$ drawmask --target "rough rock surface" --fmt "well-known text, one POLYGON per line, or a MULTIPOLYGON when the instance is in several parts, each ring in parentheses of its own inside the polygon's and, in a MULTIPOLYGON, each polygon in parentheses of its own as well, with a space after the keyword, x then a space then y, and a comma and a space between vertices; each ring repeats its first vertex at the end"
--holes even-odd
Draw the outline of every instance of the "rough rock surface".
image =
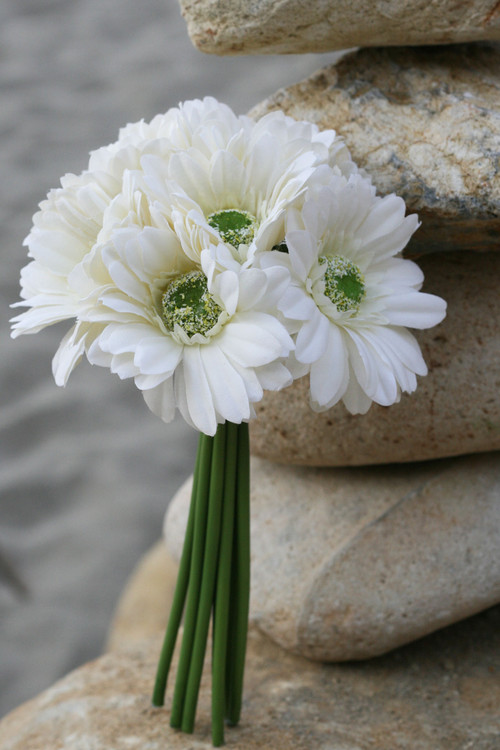
POLYGON ((437 328, 415 332, 430 372, 426 377, 420 378, 415 394, 403 394, 400 402, 390 407, 372 406, 366 415, 351 415, 341 403, 326 412, 314 413, 309 406, 309 384, 307 376, 279 393, 268 392, 256 408, 259 417, 251 423, 251 448, 254 454, 279 462, 320 466, 338 466, 411 461, 500 449, 500 335, 498 325, 500 318, 500 296, 497 291, 500 274, 500 253, 448 253, 420 258, 419 263, 425 274, 424 290, 441 296, 448 301, 447 317, 437 328))
MULTIPOLYGON (((310 469, 282 466, 258 459, 252 461, 252 580, 250 620, 281 646, 309 658, 325 661, 361 659, 379 655, 500 602, 500 460, 496 452, 474 456, 408 465, 347 469, 310 469)), ((176 494, 167 512, 165 530, 167 549, 174 559, 179 560, 189 504, 190 480, 176 494)))
POLYGON ((294 118, 313 121, 323 128, 333 128, 344 137, 356 162, 371 174, 375 185, 382 194, 396 192, 404 198, 410 212, 418 212, 423 224, 410 243, 407 253, 416 254, 461 248, 483 250, 500 248, 500 172, 499 168, 500 138, 500 47, 493 45, 460 45, 452 47, 360 50, 343 58, 335 65, 323 69, 305 81, 280 91, 253 109, 251 114, 258 116, 279 108, 294 118))
POLYGON ((500 39, 500 9, 497 0, 442 0, 430 3, 426 0, 354 0, 316 0, 313 4, 301 0, 251 0, 180 0, 181 9, 188 25, 188 32, 193 42, 201 51, 221 55, 302 53, 346 49, 352 47, 428 44, 443 44, 468 41, 500 39))
MULTIPOLYGON (((249 636, 242 719, 238 727, 225 729, 227 747, 242 750, 406 750, 494 750, 500 739, 500 721, 497 709, 500 698, 500 609, 495 609, 392 654, 364 664, 318 665, 286 652, 254 631, 249 636)), ((0 723, 0 750, 195 750, 210 747, 209 675, 204 672, 194 735, 183 734, 169 728, 170 693, 164 710, 151 708, 150 695, 160 641, 153 638, 137 650, 114 652, 75 671, 33 700, 16 709, 0 723)))

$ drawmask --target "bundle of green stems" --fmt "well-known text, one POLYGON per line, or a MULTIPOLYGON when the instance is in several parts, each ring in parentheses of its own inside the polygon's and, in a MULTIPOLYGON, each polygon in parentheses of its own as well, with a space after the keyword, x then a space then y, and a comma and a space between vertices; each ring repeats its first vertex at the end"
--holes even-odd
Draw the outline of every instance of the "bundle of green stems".
POLYGON ((164 704, 166 685, 178 633, 184 613, 184 623, 171 710, 170 725, 189 733, 193 732, 199 691, 211 619, 212 623, 212 743, 217 747, 224 743, 224 723, 237 724, 240 719, 247 634, 250 582, 249 439, 247 422, 239 425, 227 422, 219 425, 214 437, 200 433, 187 526, 174 596, 158 667, 152 702, 156 707, 164 704))

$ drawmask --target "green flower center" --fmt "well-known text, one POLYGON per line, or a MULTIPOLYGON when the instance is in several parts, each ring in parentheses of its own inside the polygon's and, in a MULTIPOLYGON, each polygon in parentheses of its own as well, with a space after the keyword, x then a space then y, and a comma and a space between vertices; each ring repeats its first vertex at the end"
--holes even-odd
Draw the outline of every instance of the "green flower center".
POLYGON ((250 244, 254 237, 255 231, 257 227, 257 221, 255 217, 248 212, 234 209, 225 209, 208 215, 208 221, 209 225, 218 231, 223 241, 231 245, 236 248, 241 244, 250 244))
POLYGON ((200 271, 192 271, 180 276, 170 283, 162 298, 162 315, 164 323, 169 331, 173 331, 176 323, 191 337, 197 333, 204 334, 216 325, 223 310, 208 291, 206 276, 200 271))
POLYGON ((271 248, 272 251, 276 251, 281 252, 287 254, 289 253, 288 247, 285 240, 282 240, 271 248))
POLYGON ((340 312, 345 312, 350 311, 354 313, 358 312, 362 300, 365 294, 364 278, 358 266, 342 256, 321 256, 319 259, 319 265, 327 265, 323 275, 325 286, 324 294, 331 300, 340 312))

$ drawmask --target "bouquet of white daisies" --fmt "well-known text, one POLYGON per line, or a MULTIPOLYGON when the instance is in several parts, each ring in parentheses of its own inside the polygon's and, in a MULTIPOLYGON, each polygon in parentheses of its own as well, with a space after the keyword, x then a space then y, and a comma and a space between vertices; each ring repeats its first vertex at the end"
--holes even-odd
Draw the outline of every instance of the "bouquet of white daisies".
POLYGON ((200 432, 189 518, 173 604, 159 663, 152 703, 163 705, 167 678, 182 617, 184 622, 171 711, 171 725, 192 733, 209 629, 212 619, 212 737, 216 747, 224 742, 224 721, 239 722, 247 631, 250 578, 248 423, 265 389, 280 390, 297 377, 309 375, 311 408, 323 411, 341 400, 351 413, 365 413, 373 402, 388 406, 416 388, 416 376, 427 374, 418 344, 407 328, 428 328, 440 322, 446 313, 442 299, 420 292, 423 276, 417 265, 400 255, 418 225, 417 216, 405 216, 404 200, 394 195, 379 197, 369 178, 356 167, 341 139, 331 130, 320 132, 316 126, 274 112, 257 121, 236 114, 212 98, 187 102, 148 123, 142 121, 121 129, 117 142, 91 153, 88 169, 79 175, 66 175, 41 205, 26 241, 31 261, 21 273, 23 312, 13 319, 13 336, 35 332, 64 319, 75 320, 52 361, 55 383, 63 385, 84 353, 92 364, 105 366, 122 378, 132 378, 152 411, 168 423, 178 409, 188 423, 200 432))

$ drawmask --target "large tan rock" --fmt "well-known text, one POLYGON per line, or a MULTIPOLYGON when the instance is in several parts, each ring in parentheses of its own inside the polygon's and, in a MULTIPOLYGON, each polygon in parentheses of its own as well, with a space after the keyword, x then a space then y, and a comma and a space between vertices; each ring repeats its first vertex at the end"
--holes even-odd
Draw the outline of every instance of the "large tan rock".
POLYGON ((177 575, 177 565, 166 553, 164 544, 159 543, 143 557, 130 578, 121 596, 110 627, 106 646, 107 650, 116 650, 122 647, 132 648, 148 638, 164 631, 172 602, 177 575))
MULTIPOLYGON (((238 727, 225 729, 227 746, 239 750, 456 750, 460 749, 491 750, 497 746, 500 729, 498 710, 500 691, 497 675, 500 668, 500 610, 494 610, 386 657, 361 665, 323 666, 289 654, 254 631, 249 636, 242 719, 238 727)), ((210 750, 210 708, 208 668, 203 678, 194 735, 186 735, 169 728, 170 688, 165 709, 152 709, 150 697, 160 642, 156 638, 134 651, 116 652, 78 669, 33 700, 21 706, 0 722, 0 750, 210 750)))
POLYGON ((188 32, 193 42, 201 51, 220 55, 321 52, 359 46, 439 44, 487 39, 500 39, 500 11, 496 0, 441 0, 434 2, 422 0, 316 0, 312 3, 301 0, 201 0, 180 0, 181 9, 188 25, 188 32))
POLYGON ((411 461, 483 451, 500 449, 500 296, 498 292, 500 273, 500 254, 451 253, 424 257, 419 260, 426 277, 424 290, 438 294, 448 301, 447 317, 437 328, 416 332, 430 373, 420 381, 415 394, 403 394, 400 402, 390 407, 372 406, 367 414, 352 416, 341 403, 326 412, 316 413, 309 408, 309 385, 307 377, 278 393, 268 392, 256 408, 258 416, 251 424, 251 448, 254 454, 279 462, 321 466, 357 465, 411 461))
MULTIPOLYGON (((310 658, 325 661, 362 659, 379 655, 500 602, 500 454, 492 453, 413 465, 348 469, 309 469, 283 466, 256 459, 252 461, 251 496, 252 577, 250 611, 251 621, 283 647, 310 658)), ((165 527, 167 549, 174 559, 179 560, 190 497, 190 481, 178 491, 168 510, 165 527)))
MULTIPOLYGON (((408 255, 458 249, 500 249, 500 172, 499 168, 500 134, 500 47, 492 45, 459 45, 440 48, 362 50, 349 55, 300 83, 278 92, 253 109, 251 114, 258 116, 279 108, 294 118, 313 121, 323 128, 334 128, 345 140, 356 162, 370 173, 381 194, 396 192, 406 200, 409 212, 418 212, 423 224, 408 246, 408 255)), ((453 3, 462 10, 467 3, 453 3)), ((436 3, 425 3, 429 7, 436 9, 436 3)))

